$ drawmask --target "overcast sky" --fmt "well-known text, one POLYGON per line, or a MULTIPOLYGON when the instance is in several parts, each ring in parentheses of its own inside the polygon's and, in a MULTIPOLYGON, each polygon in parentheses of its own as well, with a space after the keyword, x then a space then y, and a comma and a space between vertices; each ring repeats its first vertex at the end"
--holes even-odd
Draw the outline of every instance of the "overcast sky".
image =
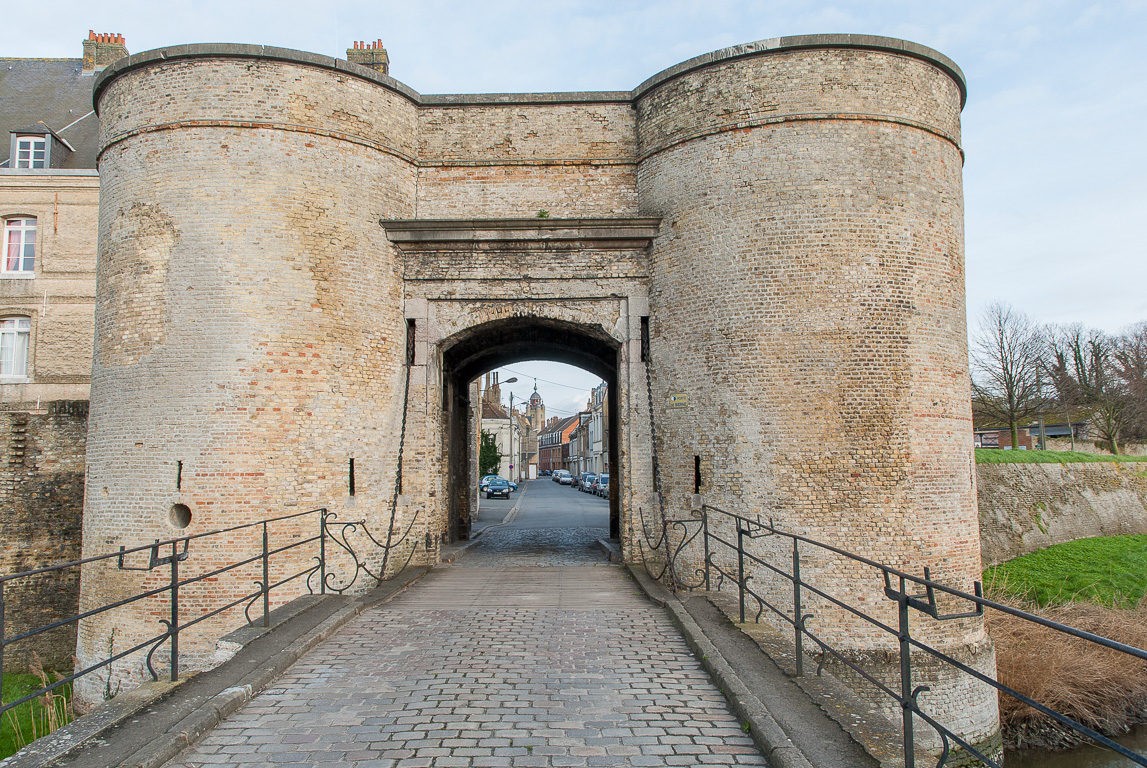
MULTIPOLYGON (((969 96, 963 115, 968 311, 973 324, 987 302, 1003 299, 1042 322, 1080 322, 1112 332, 1147 318, 1147 260, 1143 243, 1147 205, 1147 0, 1096 2, 996 0, 813 3, 784 0, 757 3, 740 0, 610 2, 514 2, 502 0, 468 3, 373 0, 366 2, 121 1, 51 3, 48 23, 0 25, 0 57, 77 57, 88 30, 123 33, 132 53, 179 43, 236 42, 275 45, 341 57, 354 40, 382 39, 390 55, 392 76, 423 93, 601 90, 629 90, 656 72, 688 58, 734 44, 785 35, 821 33, 863 33, 903 38, 937 49, 957 62, 967 76, 969 96)), ((566 409, 585 399, 594 377, 575 380, 557 367, 530 373, 585 390, 538 385, 547 404, 566 409)), ((520 375, 515 396, 528 395, 533 383, 520 375)))

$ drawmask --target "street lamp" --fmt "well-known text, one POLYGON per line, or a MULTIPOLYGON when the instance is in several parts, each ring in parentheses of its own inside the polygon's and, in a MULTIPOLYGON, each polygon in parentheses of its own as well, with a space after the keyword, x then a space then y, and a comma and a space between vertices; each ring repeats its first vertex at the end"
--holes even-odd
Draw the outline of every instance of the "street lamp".
MULTIPOLYGON (((509 454, 511 463, 510 465, 509 480, 513 480, 514 461, 513 444, 514 421, 513 414, 513 394, 511 390, 510 395, 509 426, 509 454)), ((517 378, 513 377, 499 383, 504 383, 509 384, 517 382, 517 378)))

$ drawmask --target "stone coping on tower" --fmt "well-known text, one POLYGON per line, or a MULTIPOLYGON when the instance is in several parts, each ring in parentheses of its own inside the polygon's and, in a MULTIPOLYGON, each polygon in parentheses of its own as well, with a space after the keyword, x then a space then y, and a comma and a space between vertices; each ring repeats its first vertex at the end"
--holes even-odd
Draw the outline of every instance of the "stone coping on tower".
POLYGON ((951 59, 935 50, 919 44, 895 38, 870 35, 838 34, 817 34, 773 38, 734 46, 698 56, 669 68, 647 79, 632 92, 632 98, 636 101, 657 86, 695 70, 736 59, 793 50, 846 48, 892 52, 923 60, 935 66, 954 80, 960 92, 962 108, 966 102, 966 80, 960 68, 951 59))
POLYGON ((967 102, 966 80, 961 70, 951 59, 935 50, 913 42, 883 36, 842 34, 815 34, 773 38, 729 47, 695 57, 653 75, 631 91, 459 94, 423 95, 406 85, 371 68, 324 55, 278 47, 248 44, 209 43, 180 45, 146 51, 123 58, 104 69, 93 84, 93 104, 98 113, 100 95, 113 80, 130 71, 169 61, 193 58, 254 58, 302 64, 335 71, 374 82, 403 96, 419 106, 452 107, 489 105, 496 106, 634 102, 661 84, 696 70, 736 59, 794 50, 844 48, 885 51, 917 58, 932 64, 952 78, 960 91, 961 107, 967 102))

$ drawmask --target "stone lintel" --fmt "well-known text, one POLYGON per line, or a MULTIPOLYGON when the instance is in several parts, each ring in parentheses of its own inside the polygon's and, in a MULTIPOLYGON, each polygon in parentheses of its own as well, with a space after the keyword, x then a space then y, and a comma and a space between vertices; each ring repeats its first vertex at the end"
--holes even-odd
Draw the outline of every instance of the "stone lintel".
POLYGON ((658 234, 661 219, 657 218, 579 219, 531 219, 450 220, 379 220, 389 239, 395 245, 411 247, 476 243, 535 242, 541 246, 560 241, 573 241, 590 244, 596 248, 646 248, 658 234))

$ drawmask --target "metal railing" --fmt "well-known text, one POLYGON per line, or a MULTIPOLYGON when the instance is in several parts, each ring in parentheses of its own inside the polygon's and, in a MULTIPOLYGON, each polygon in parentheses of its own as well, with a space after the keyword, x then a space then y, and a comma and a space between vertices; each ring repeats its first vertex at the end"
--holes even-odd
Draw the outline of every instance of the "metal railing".
POLYGON ((906 768, 916 766, 915 725, 917 718, 937 732, 942 746, 935 768, 947 765, 953 743, 987 766, 1001 768, 1001 764, 921 709, 917 698, 930 687, 913 683, 913 651, 917 651, 1008 696, 1139 765, 1147 766, 1147 759, 1068 716, 1050 708, 912 635, 911 612, 916 611, 938 622, 983 616, 988 608, 1141 660, 1147 660, 1147 651, 984 598, 980 581, 974 582, 972 594, 935 581, 926 567, 922 578, 828 544, 777 528, 771 520, 754 519, 705 504, 688 518, 665 519, 657 536, 646 535, 644 545, 650 552, 662 551, 662 572, 654 577, 672 576, 669 582, 682 589, 720 589, 727 580, 736 584, 740 622, 746 622, 746 600, 756 603, 756 622, 766 610, 793 629, 796 674, 803 677, 805 638, 816 644, 820 652, 818 675, 830 657, 865 680, 883 695, 894 700, 902 714, 903 754, 906 768), (886 685, 810 629, 805 598, 815 596, 897 640, 899 690, 886 685), (883 578, 883 595, 896 605, 896 625, 887 623, 801 577, 801 560, 812 552, 828 553, 879 572, 883 578), (791 607, 781 608, 750 585, 758 568, 791 585, 791 607), (770 536, 790 542, 783 567, 746 547, 746 542, 770 536), (680 561, 689 559, 685 550, 696 543, 702 546, 701 566, 681 575, 680 561), (967 606, 968 610, 945 614, 939 609, 938 593, 967 606), (735 540, 722 533, 721 528, 735 530, 735 540), (676 543, 671 542, 671 531, 676 533, 676 543))
MULTIPOLYGON (((5 652, 13 645, 144 600, 166 598, 166 618, 158 619, 164 630, 118 653, 110 643, 107 657, 10 702, 0 703, 0 714, 102 669, 110 669, 115 662, 147 649, 144 663, 153 680, 160 678, 152 659, 161 647, 168 645, 170 681, 179 679, 179 640, 182 631, 242 605, 248 625, 270 626, 271 592, 302 578, 308 594, 342 594, 352 589, 363 574, 380 583, 390 567, 391 556, 410 539, 411 545, 395 575, 409 566, 420 541, 409 537, 418 516, 417 512, 403 532, 394 531, 393 517, 385 538, 373 537, 364 520, 338 521, 336 513, 322 508, 129 548, 121 546, 117 551, 0 577, 0 690, 3 684, 5 652), (10 637, 6 636, 5 593, 23 582, 103 563, 114 566, 117 570, 151 572, 166 568, 164 583, 41 626, 25 629, 10 637), (255 590, 187 618, 181 610, 181 590, 248 566, 256 568, 255 590), (181 575, 181 564, 187 563, 197 549, 207 550, 223 539, 231 545, 249 531, 257 537, 247 550, 255 553, 191 576, 181 575), (288 543, 272 547, 276 526, 287 526, 288 543), (306 567, 272 577, 272 572, 301 559, 306 567), (356 550, 356 541, 372 549, 369 561, 356 550), (299 534, 313 515, 314 535, 299 534), (261 602, 261 617, 252 618, 251 609, 261 602), (309 558, 306 552, 288 553, 309 547, 315 552, 309 558)), ((428 532, 425 546, 428 550, 433 542, 428 532)))

